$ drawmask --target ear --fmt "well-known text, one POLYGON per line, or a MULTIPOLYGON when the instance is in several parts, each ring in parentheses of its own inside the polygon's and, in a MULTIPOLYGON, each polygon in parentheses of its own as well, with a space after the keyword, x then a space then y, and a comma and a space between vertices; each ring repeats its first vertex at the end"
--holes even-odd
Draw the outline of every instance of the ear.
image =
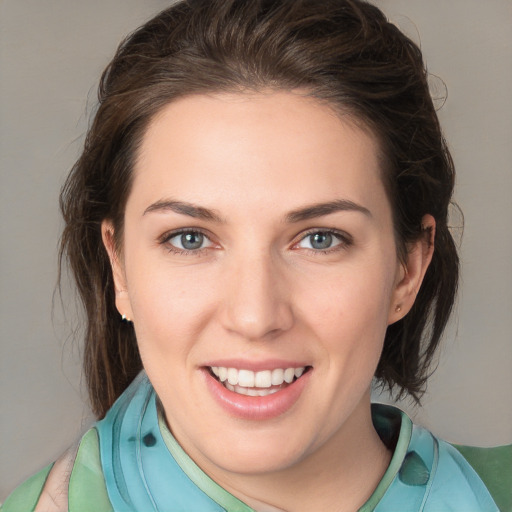
POLYGON ((110 260, 114 282, 116 306, 118 311, 122 317, 129 321, 132 321, 133 315, 127 287, 126 279, 123 262, 115 243, 114 230, 112 223, 108 220, 103 220, 101 227, 102 239, 110 260))
POLYGON ((409 312, 413 305, 428 267, 431 261, 434 250, 435 230, 436 225, 435 220, 431 215, 425 215, 422 219, 422 225, 423 235, 415 242, 408 246, 407 261, 401 265, 398 271, 389 312, 388 317, 388 325, 389 325, 401 319, 409 312))

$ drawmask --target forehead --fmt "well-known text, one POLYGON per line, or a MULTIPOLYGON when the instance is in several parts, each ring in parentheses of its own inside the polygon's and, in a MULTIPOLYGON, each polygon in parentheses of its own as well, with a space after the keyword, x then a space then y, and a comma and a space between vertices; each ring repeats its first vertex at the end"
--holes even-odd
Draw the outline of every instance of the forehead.
POLYGON ((332 108, 304 95, 288 92, 274 92, 263 94, 224 94, 188 96, 170 103, 155 116, 144 135, 136 163, 132 195, 152 202, 167 194, 180 199, 215 207, 235 197, 248 209, 253 203, 257 209, 276 204, 292 209, 299 203, 308 203, 342 198, 362 202, 367 202, 384 193, 380 172, 377 141, 369 131, 361 129, 350 117, 338 114, 332 108))

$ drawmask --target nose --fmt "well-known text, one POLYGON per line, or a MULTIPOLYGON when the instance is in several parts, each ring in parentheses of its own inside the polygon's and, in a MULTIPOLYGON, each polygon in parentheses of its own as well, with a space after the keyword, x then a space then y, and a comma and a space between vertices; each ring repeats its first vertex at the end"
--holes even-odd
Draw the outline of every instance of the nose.
POLYGON ((293 313, 289 297, 291 296, 286 277, 278 262, 272 260, 270 256, 256 256, 252 258, 248 258, 246 253, 237 264, 232 264, 224 285, 225 297, 222 314, 222 321, 225 329, 245 339, 253 341, 276 338, 280 334, 290 329, 294 322, 293 313))

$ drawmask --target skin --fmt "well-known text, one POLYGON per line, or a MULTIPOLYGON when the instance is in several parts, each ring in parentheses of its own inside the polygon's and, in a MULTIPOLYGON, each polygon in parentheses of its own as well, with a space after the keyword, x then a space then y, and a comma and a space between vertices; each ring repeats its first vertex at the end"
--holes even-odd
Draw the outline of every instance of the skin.
MULTIPOLYGON (((414 301, 432 254, 433 244, 423 239, 409 247, 408 261, 402 265, 397 256, 390 205, 380 175, 377 140, 369 133, 327 107, 298 93, 270 92, 258 94, 227 94, 187 96, 166 106, 148 126, 135 167, 133 187, 127 202, 121 255, 114 251, 112 224, 103 222, 103 238, 113 266, 118 311, 133 320, 144 367, 163 404, 168 425, 183 448, 203 470, 219 484, 257 510, 353 510, 365 503, 385 471, 391 456, 373 428, 370 412, 370 386, 381 352, 387 326, 407 314, 414 301), (260 362, 275 359, 298 361, 311 367, 306 385, 298 400, 286 412, 268 420, 254 421, 233 417, 220 407, 205 384, 204 364, 221 357, 260 362), (343 200, 362 208, 344 209, 306 219, 290 219, 291 213, 313 205, 343 200), (180 230, 187 228, 203 233, 207 238, 200 250, 179 253, 180 230), (199 218, 161 206, 168 201, 186 202, 210 210, 213 218, 199 218), (311 246, 311 230, 334 233, 332 246, 324 252, 311 246)), ((423 226, 435 228, 434 219, 425 215, 423 226)))

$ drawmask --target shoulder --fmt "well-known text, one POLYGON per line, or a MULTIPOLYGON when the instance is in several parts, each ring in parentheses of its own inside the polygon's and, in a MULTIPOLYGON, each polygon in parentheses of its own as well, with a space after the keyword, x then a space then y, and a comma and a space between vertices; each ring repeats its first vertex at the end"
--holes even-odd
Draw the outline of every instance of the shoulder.
POLYGON ((108 512, 112 511, 106 488, 102 470, 99 452, 98 436, 95 428, 91 428, 82 438, 79 443, 65 452, 55 463, 48 466, 23 483, 13 491, 1 508, 1 512, 17 512, 21 511, 48 512, 74 511, 85 512, 108 512))
POLYGON ((405 481, 413 475, 416 468, 411 463, 409 476, 406 464, 416 457, 416 462, 423 459, 430 475, 427 484, 427 491, 423 498, 425 512, 447 509, 448 504, 455 505, 458 510, 465 510, 469 512, 511 510, 512 503, 510 493, 512 473, 511 458, 511 447, 481 448, 453 445, 435 436, 430 432, 420 427, 414 426, 413 434, 402 472, 405 481))
POLYGON ((485 512, 512 511, 510 490, 512 483, 512 446, 492 448, 480 448, 452 445, 437 437, 427 430, 412 423, 411 419, 402 411, 394 407, 379 404, 372 407, 374 424, 384 443, 394 450, 393 458, 381 486, 378 504, 375 508, 368 507, 363 510, 374 510, 380 512, 396 512, 406 501, 410 511, 435 512, 442 510, 463 510, 467 512, 485 512))
POLYGON ((512 444, 508 445, 487 448, 458 445, 453 445, 472 468, 476 472, 487 488, 501 511, 507 511, 512 510, 512 444))
POLYGON ((4 503, 0 508, 1 512, 33 511, 38 501, 53 465, 54 464, 50 464, 42 469, 19 486, 10 494, 4 503))

